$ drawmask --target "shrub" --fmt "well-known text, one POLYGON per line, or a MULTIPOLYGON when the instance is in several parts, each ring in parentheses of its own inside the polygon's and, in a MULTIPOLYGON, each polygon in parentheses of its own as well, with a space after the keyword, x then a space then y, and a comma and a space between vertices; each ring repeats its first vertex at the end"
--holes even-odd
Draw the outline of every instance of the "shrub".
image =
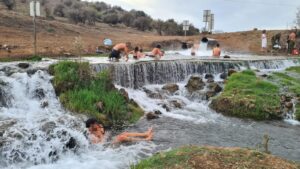
POLYGON ((50 6, 48 5, 47 4, 44 8, 46 18, 51 18, 52 16, 52 11, 50 6))
POLYGON ((93 7, 98 11, 102 11, 106 10, 110 8, 110 6, 103 2, 97 2, 93 4, 93 7))
POLYGON ((95 25, 95 24, 97 17, 97 12, 95 10, 91 9, 85 9, 83 12, 83 14, 85 18, 89 25, 95 25))
POLYGON ((15 0, 2 0, 3 4, 7 7, 8 10, 13 10, 13 8, 14 8, 16 4, 15 0))
POLYGON ((86 16, 84 14, 82 10, 81 10, 72 9, 68 11, 67 14, 68 19, 72 22, 76 24, 78 23, 82 23, 85 24, 86 20, 86 16))
POLYGON ((41 0, 41 5, 43 6, 47 4, 48 2, 48 0, 41 0))
POLYGON ((135 19, 133 15, 131 13, 127 13, 125 14, 121 17, 120 22, 124 23, 127 27, 128 25, 128 27, 133 25, 135 19))
POLYGON ((162 35, 164 23, 162 20, 157 20, 152 22, 152 26, 155 30, 156 28, 157 33, 160 35, 162 35))
POLYGON ((69 6, 67 7, 71 7, 73 3, 73 1, 71 0, 64 0, 64 5, 69 6))
POLYGON ((65 11, 64 13, 65 9, 65 6, 62 4, 57 4, 55 8, 54 9, 53 13, 55 16, 64 17, 65 17, 65 11))
POLYGON ((140 17, 136 19, 134 23, 134 26, 139 30, 143 31, 147 30, 151 30, 152 29, 151 24, 151 19, 147 17, 140 17))
POLYGON ((107 14, 109 15, 103 16, 103 19, 104 23, 113 24, 117 24, 119 22, 119 18, 117 14, 107 14))

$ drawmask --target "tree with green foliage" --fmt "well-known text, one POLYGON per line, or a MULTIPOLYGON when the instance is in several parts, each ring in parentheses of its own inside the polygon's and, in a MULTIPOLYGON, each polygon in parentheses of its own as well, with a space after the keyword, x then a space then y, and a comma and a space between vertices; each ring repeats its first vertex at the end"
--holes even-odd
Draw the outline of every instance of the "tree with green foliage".
POLYGON ((134 25, 138 30, 144 31, 146 30, 150 30, 152 29, 151 24, 151 19, 148 17, 139 17, 135 20, 134 25))
POLYGON ((64 0, 63 2, 65 6, 70 7, 72 6, 73 2, 73 0, 64 0))
POLYGON ((119 23, 119 18, 117 14, 109 14, 104 16, 103 15, 103 19, 104 23, 112 24, 116 24, 119 23))
POLYGON ((131 13, 126 13, 121 17, 120 22, 124 23, 125 25, 129 27, 133 25, 134 23, 135 18, 134 17, 131 13))
POLYGON ((155 30, 156 28, 157 33, 160 35, 164 34, 163 33, 163 29, 164 23, 162 20, 158 19, 159 20, 155 20, 152 22, 152 26, 155 30))
POLYGON ((54 9, 53 14, 56 16, 61 17, 65 17, 65 12, 66 6, 65 8, 64 4, 57 4, 54 9))
POLYGON ((97 2, 92 5, 94 9, 95 8, 98 12, 106 10, 110 8, 110 6, 103 2, 97 2))
POLYGON ((84 15, 86 20, 89 25, 95 25, 95 23, 97 19, 97 12, 93 9, 88 8, 83 10, 83 15, 84 15))
POLYGON ((163 30, 166 35, 177 35, 177 33, 178 33, 180 29, 178 25, 174 20, 175 19, 170 19, 166 21, 163 26, 163 30))

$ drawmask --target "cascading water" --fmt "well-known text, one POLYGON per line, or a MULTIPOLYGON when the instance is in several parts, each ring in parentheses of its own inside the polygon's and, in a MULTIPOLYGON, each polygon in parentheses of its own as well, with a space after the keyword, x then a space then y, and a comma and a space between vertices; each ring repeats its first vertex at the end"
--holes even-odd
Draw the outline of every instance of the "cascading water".
POLYGON ((59 169, 68 168, 101 168, 105 169, 110 168, 125 168, 134 163, 142 156, 147 156, 151 154, 151 149, 155 146, 150 143, 140 143, 133 145, 125 146, 121 146, 117 148, 112 148, 108 145, 90 145, 85 135, 86 130, 84 126, 84 119, 87 117, 80 117, 64 110, 61 106, 59 101, 56 97, 54 90, 50 81, 51 77, 45 70, 37 70, 32 72, 19 69, 15 66, 9 65, 0 68, 0 130, 0 168, 10 169, 29 168, 48 169, 61 168, 59 169), (15 70, 9 72, 5 70, 15 70))
MULTIPOLYGON (((241 147, 245 147, 255 149, 260 149, 263 136, 266 134, 271 138, 269 145, 270 150, 273 154, 292 160, 299 161, 300 153, 300 132, 299 134, 300 125, 293 125, 281 121, 273 122, 258 122, 250 120, 243 120, 235 118, 226 117, 213 111, 208 107, 209 101, 200 96, 206 91, 206 87, 198 93, 199 95, 195 97, 194 94, 190 94, 185 87, 186 81, 177 84, 179 85, 179 90, 172 94, 162 90, 163 85, 147 85, 142 89, 139 90, 127 88, 130 98, 134 98, 142 108, 148 112, 152 112, 156 110, 162 111, 162 116, 158 119, 151 122, 150 123, 155 126, 155 138, 154 142, 159 143, 160 149, 166 149, 172 147, 176 147, 189 144, 196 145, 209 145, 218 146, 241 147), (179 103, 179 106, 173 103, 179 103)), ((137 128, 141 127, 149 122, 142 120, 136 125, 137 128)), ((215 78, 216 83, 221 83, 220 79, 215 78)), ((300 124, 299 123, 291 123, 293 124, 300 124)))
POLYGON ((148 84, 160 84, 181 82, 182 81, 192 74, 199 74, 208 73, 219 74, 228 71, 229 68, 233 68, 238 70, 243 69, 249 68, 258 70, 267 69, 282 69, 299 64, 299 59, 283 60, 255 60, 251 61, 245 60, 233 60, 227 61, 213 60, 185 59, 187 60, 181 59, 183 60, 178 60, 166 61, 166 60, 154 62, 145 61, 127 64, 122 63, 112 64, 101 64, 103 63, 93 64, 94 71, 99 72, 103 70, 108 69, 113 72, 114 80, 116 84, 126 87, 133 88, 138 88, 148 84))

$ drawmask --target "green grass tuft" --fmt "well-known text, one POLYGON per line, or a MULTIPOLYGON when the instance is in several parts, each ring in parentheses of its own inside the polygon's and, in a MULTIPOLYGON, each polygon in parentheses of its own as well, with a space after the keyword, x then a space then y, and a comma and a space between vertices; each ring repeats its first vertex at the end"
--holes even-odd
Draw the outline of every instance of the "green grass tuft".
POLYGON ((247 70, 242 72, 233 74, 234 75, 230 76, 227 82, 223 93, 218 97, 212 101, 211 107, 218 111, 228 115, 243 118, 251 118, 257 120, 263 120, 268 119, 279 118, 276 112, 278 111, 280 105, 279 88, 275 85, 269 82, 258 79, 253 71, 247 70))
POLYGON ((204 168, 247 168, 251 169, 262 168, 274 168, 274 163, 279 164, 284 168, 296 168, 299 166, 297 163, 288 161, 260 152, 254 150, 233 148, 224 148, 206 147, 188 146, 178 148, 170 151, 156 154, 148 159, 142 160, 139 164, 131 166, 131 169, 181 169, 204 168))
POLYGON ((294 66, 296 67, 291 67, 285 70, 295 72, 300 74, 300 67, 298 66, 294 66))
POLYGON ((53 83, 56 91, 63 105, 68 109, 72 111, 89 115, 98 118, 107 125, 118 125, 130 122, 132 123, 137 121, 143 114, 136 112, 131 114, 127 113, 132 109, 136 110, 137 108, 132 106, 127 103, 125 99, 113 86, 109 73, 104 71, 96 75, 92 75, 92 72, 88 63, 81 63, 66 61, 64 61, 49 67, 49 72, 54 73, 54 79, 53 83), (105 108, 100 113, 96 106, 98 102, 102 102, 105 108))

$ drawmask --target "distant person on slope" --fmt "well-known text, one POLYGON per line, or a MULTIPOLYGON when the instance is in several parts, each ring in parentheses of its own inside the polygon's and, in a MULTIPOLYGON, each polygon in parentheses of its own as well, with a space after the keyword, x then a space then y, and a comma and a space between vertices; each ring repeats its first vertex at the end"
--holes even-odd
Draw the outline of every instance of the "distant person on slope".
POLYGON ((288 55, 292 54, 294 47, 295 49, 296 39, 296 33, 293 31, 291 31, 290 35, 289 33, 288 42, 288 55))
POLYGON ((262 46, 261 51, 263 52, 267 52, 267 41, 266 30, 264 30, 262 31, 261 40, 261 48, 262 46))
POLYGON ((123 53, 126 59, 126 61, 128 61, 128 57, 129 51, 131 47, 131 43, 129 42, 125 42, 127 43, 120 43, 114 46, 110 55, 109 56, 109 60, 112 61, 114 57, 117 60, 115 61, 119 61, 119 60, 121 57, 121 55, 119 54, 123 53))
MULTIPOLYGON (((86 128, 88 128, 88 136, 90 140, 93 144, 103 143, 104 140, 105 130, 102 124, 97 121, 97 120, 93 118, 86 120, 86 128)), ((116 136, 115 141, 114 139, 113 144, 118 143, 128 142, 143 141, 151 141, 153 136, 153 129, 149 127, 148 131, 147 131, 143 133, 134 133, 124 132, 116 136)))
POLYGON ((215 45, 217 46, 213 48, 212 55, 214 57, 218 57, 219 58, 221 54, 221 52, 220 45, 218 44, 215 45))
POLYGON ((161 45, 157 45, 152 51, 150 55, 148 56, 153 57, 156 59, 160 59, 163 55, 164 57, 164 53, 165 52, 161 51, 161 45))

